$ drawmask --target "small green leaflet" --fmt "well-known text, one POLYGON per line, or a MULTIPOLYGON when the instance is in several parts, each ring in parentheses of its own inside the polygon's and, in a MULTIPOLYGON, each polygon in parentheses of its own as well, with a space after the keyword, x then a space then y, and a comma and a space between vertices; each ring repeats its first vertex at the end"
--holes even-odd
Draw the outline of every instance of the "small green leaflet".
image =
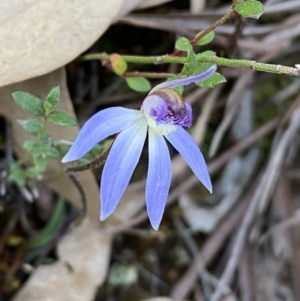
POLYGON ((179 40, 178 38, 175 44, 175 48, 182 51, 189 51, 193 49, 192 45, 191 45, 189 40, 188 39, 184 37, 180 37, 179 40))
POLYGON ((235 10, 238 13, 242 16, 248 18, 253 18, 257 19, 262 15, 264 11, 264 7, 262 3, 259 1, 253 0, 249 0, 236 5, 235 10))
POLYGON ((40 134, 42 131, 42 126, 43 126, 41 121, 37 119, 30 119, 28 120, 18 120, 18 123, 21 124, 24 129, 31 134, 36 136, 40 134))
POLYGON ((52 111, 47 117, 47 121, 48 121, 54 124, 64 126, 73 126, 77 125, 77 122, 75 118, 68 114, 62 111, 52 111))
MULTIPOLYGON (((212 31, 207 34, 197 42, 197 45, 204 45, 208 44, 214 39, 215 35, 213 31, 212 31)), ((199 35, 203 32, 201 32, 197 35, 199 35)))
POLYGON ((227 82, 224 76, 217 72, 215 72, 211 77, 201 82, 197 83, 196 84, 200 87, 206 87, 210 88, 215 86, 221 83, 227 82))
POLYGON ((59 100, 60 94, 60 86, 53 88, 47 96, 47 97, 44 103, 44 107, 47 112, 49 112, 53 110, 57 104, 59 100))
POLYGON ((125 79, 128 85, 132 90, 140 92, 146 92, 150 91, 151 87, 151 85, 149 81, 146 78, 142 77, 127 77, 125 79))
POLYGON ((36 116, 43 117, 45 112, 44 109, 42 101, 38 98, 28 93, 17 91, 19 92, 15 92, 12 94, 14 99, 18 105, 28 112, 36 116))

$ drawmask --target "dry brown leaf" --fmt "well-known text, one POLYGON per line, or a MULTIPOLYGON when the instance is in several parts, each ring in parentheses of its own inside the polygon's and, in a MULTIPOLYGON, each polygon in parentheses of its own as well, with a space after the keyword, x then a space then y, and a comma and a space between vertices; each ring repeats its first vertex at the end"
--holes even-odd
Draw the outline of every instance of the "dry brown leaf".
POLYGON ((107 28, 112 22, 121 7, 123 0, 112 0, 108 1, 90 0, 83 1, 81 0, 65 1, 57 0, 17 0, 13 1, 9 0, 2 0, 0 3, 0 20, 1 24, 0 39, 1 48, 0 51, 0 86, 20 81, 47 73, 60 67, 71 61, 93 44, 107 28))
POLYGON ((63 301, 67 300, 78 301, 86 301, 93 300, 95 294, 98 286, 102 284, 105 278, 109 262, 112 236, 102 231, 101 231, 99 222, 93 222, 86 218, 78 227, 76 227, 69 233, 63 237, 58 246, 58 255, 61 260, 53 264, 39 266, 34 272, 30 278, 13 300, 18 301, 30 300, 31 301, 63 301))

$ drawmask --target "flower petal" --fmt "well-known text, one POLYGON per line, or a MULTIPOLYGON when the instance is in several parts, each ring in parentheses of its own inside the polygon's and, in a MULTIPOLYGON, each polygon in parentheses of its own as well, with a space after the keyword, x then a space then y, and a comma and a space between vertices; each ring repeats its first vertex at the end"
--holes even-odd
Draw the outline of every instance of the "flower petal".
POLYGON ((169 190, 171 181, 171 161, 168 148, 163 136, 154 132, 154 131, 149 128, 149 163, 146 187, 146 201, 147 209, 150 221, 153 228, 157 230, 161 221, 163 214, 169 190))
POLYGON ((141 155, 147 132, 147 122, 146 118, 141 118, 132 125, 119 134, 113 144, 103 170, 100 187, 101 207, 100 219, 103 220, 107 218, 115 209, 125 190, 129 183, 131 177, 141 155))
POLYGON ((212 193, 212 186, 206 163, 202 154, 198 146, 191 136, 181 127, 177 126, 175 131, 171 132, 165 136, 166 138, 174 147, 181 155, 186 161, 192 170, 205 187, 212 193))
POLYGON ((177 86, 181 86, 188 85, 192 83, 194 83, 206 80, 208 78, 213 75, 217 68, 216 65, 214 65, 212 66, 204 72, 199 74, 184 78, 176 79, 171 81, 167 81, 160 84, 156 86, 151 90, 149 94, 153 93, 152 92, 165 87, 173 88, 177 86))
POLYGON ((128 109, 120 107, 113 107, 101 111, 92 116, 83 126, 70 149, 61 161, 64 163, 76 160, 82 157, 94 147, 98 143, 108 137, 119 132, 128 127, 132 124, 138 119, 142 117, 142 113, 140 111, 128 109))

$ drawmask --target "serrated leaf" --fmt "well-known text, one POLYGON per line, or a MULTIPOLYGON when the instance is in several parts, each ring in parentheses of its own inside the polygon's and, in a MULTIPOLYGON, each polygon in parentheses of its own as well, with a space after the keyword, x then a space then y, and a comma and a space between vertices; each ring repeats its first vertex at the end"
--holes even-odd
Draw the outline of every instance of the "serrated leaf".
POLYGON ((124 73, 127 69, 127 62, 118 54, 112 54, 111 56, 110 54, 110 59, 112 67, 115 73, 119 75, 123 75, 124 73))
POLYGON ((178 38, 175 44, 175 48, 182 51, 188 51, 192 49, 193 49, 192 45, 191 45, 189 40, 188 39, 184 37, 180 37, 179 40, 178 38))
POLYGON ((146 92, 150 91, 151 87, 151 85, 149 81, 146 78, 142 77, 127 77, 125 79, 128 85, 132 90, 140 92, 146 92))
POLYGON ((56 148, 52 147, 49 148, 45 150, 45 155, 50 158, 57 158, 61 157, 60 153, 56 148))
MULTIPOLYGON (((197 45, 204 45, 208 44, 214 39, 215 35, 214 31, 212 31, 207 34, 197 42, 197 45)), ((197 35, 199 35, 203 32, 201 32, 197 35)))
POLYGON ((47 97, 43 105, 44 105, 45 110, 48 112, 54 109, 57 104, 59 100, 60 94, 60 86, 53 88, 47 96, 47 97))
POLYGON ((38 170, 37 170, 35 166, 31 167, 26 170, 26 173, 27 177, 32 178, 36 178, 42 173, 38 170))
POLYGON ((222 75, 220 73, 216 72, 210 77, 204 81, 198 83, 196 84, 200 87, 208 87, 210 88, 215 86, 221 83, 222 83, 226 82, 226 78, 222 75))
POLYGON ((54 124, 64 126, 73 126, 77 125, 77 122, 74 117, 73 117, 67 113, 62 111, 52 111, 47 117, 47 121, 48 121, 54 124))
POLYGON ((253 18, 257 19, 262 15, 264 11, 264 7, 262 3, 259 1, 253 0, 249 0, 236 5, 235 10, 238 13, 242 16, 248 18, 253 18))
POLYGON ((33 95, 29 94, 30 93, 23 92, 17 91, 19 92, 15 92, 12 94, 14 99, 18 105, 28 112, 36 116, 43 117, 45 112, 42 101, 38 98, 33 95))
POLYGON ((41 155, 35 155, 34 158, 35 167, 37 171, 38 172, 42 173, 46 170, 49 163, 49 159, 48 158, 41 155))
POLYGON ((192 75, 196 73, 197 69, 197 60, 196 55, 193 50, 189 50, 188 52, 187 61, 184 65, 183 70, 182 68, 181 74, 188 75, 192 75))
POLYGON ((39 135, 42 131, 42 129, 43 125, 41 121, 37 119, 30 119, 28 120, 18 120, 19 124, 21 124, 24 129, 28 132, 33 135, 39 135))
POLYGON ((25 185, 26 181, 26 174, 25 172, 18 163, 14 163, 10 165, 10 174, 9 179, 15 182, 19 187, 23 187, 25 185))
POLYGON ((29 140, 25 140, 27 141, 24 141, 23 146, 26 150, 33 153, 38 151, 39 149, 39 143, 34 141, 29 140))
POLYGON ((48 133, 46 132, 45 132, 41 134, 40 137, 39 145, 41 150, 44 150, 50 147, 51 147, 52 140, 51 139, 48 133))

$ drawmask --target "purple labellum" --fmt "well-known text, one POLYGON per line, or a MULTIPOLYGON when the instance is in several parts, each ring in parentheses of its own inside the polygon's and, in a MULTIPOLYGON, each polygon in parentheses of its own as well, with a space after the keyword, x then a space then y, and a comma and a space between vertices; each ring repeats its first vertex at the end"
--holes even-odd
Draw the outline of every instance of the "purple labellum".
MULTIPOLYGON (((167 108, 167 112, 164 112, 164 116, 161 113, 160 118, 156 118, 157 122, 162 122, 188 127, 192 126, 192 109, 189 104, 185 103, 181 95, 176 91, 170 88, 165 88, 156 90, 149 95, 156 95, 162 99, 166 104, 167 108)), ((146 96, 144 103, 148 101, 146 96)))

